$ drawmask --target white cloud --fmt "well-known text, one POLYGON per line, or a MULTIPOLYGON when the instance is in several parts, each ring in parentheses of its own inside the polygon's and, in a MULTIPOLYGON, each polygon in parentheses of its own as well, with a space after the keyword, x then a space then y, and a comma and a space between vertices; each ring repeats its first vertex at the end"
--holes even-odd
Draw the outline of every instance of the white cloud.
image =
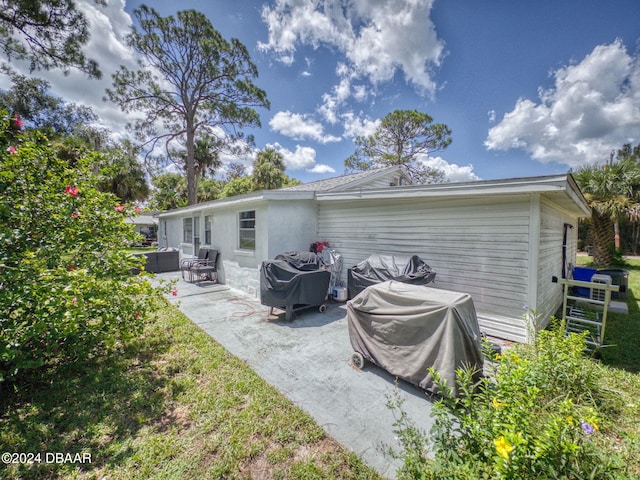
POLYGON ((316 165, 315 159, 316 155, 316 151, 310 147, 305 147, 297 145, 293 152, 277 143, 273 144, 268 144, 264 147, 274 149, 283 155, 283 158, 286 169, 291 170, 312 170, 316 165))
POLYGON ((432 67, 440 65, 444 50, 443 44, 437 37, 434 25, 429 17, 434 0, 390 0, 386 1, 356 0, 345 2, 341 0, 279 0, 274 6, 264 5, 261 15, 269 30, 269 38, 267 43, 260 42, 257 48, 267 52, 273 52, 279 60, 287 64, 293 64, 296 50, 299 46, 326 47, 336 49, 343 54, 347 61, 349 74, 338 74, 343 78, 349 75, 365 76, 373 85, 391 80, 399 68, 407 80, 421 91, 434 93, 436 86, 431 74, 432 67))
POLYGON ((352 112, 350 112, 342 115, 344 127, 344 136, 354 138, 358 136, 369 136, 373 134, 380 124, 380 119, 377 120, 363 119, 357 116, 352 112))
POLYGON ((617 40, 611 44, 598 46, 579 63, 558 69, 554 74, 554 84, 552 88, 539 90, 539 104, 527 99, 519 99, 511 112, 506 113, 500 122, 489 130, 485 145, 488 149, 497 150, 522 149, 529 153, 532 158, 544 163, 555 161, 572 167, 605 161, 611 151, 621 147, 625 143, 635 143, 640 141, 640 55, 630 56, 621 41, 617 40))
POLYGON ((287 111, 276 113, 268 123, 274 131, 291 138, 298 140, 310 139, 323 144, 340 141, 340 138, 331 135, 325 134, 322 124, 314 120, 307 115, 303 115, 287 111))
POLYGON ((311 169, 306 170, 311 173, 317 173, 321 174, 330 173, 335 173, 336 171, 334 168, 328 165, 324 164, 317 164, 311 169))
POLYGON ((420 159, 420 160, 425 166, 439 170, 443 172, 445 180, 451 182, 460 182, 481 180, 473 171, 473 165, 460 166, 456 164, 447 162, 447 161, 440 157, 431 157, 427 156, 420 159))

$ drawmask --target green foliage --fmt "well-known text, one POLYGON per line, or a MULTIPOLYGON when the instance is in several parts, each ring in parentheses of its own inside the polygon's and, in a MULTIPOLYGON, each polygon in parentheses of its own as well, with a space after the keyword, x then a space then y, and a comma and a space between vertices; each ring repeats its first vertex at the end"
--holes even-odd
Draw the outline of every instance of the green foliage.
MULTIPOLYGON (((460 479, 583 479, 632 478, 625 475, 625 463, 618 453, 617 448, 600 430, 608 427, 606 403, 608 392, 600 386, 603 374, 602 367, 583 356, 585 345, 584 336, 573 335, 565 336, 561 325, 550 330, 540 331, 534 345, 522 345, 511 348, 491 362, 489 375, 474 385, 473 372, 462 369, 456 373, 460 393, 458 397, 453 397, 453 389, 443 384, 437 372, 432 372, 443 390, 443 396, 435 402, 433 409, 435 420, 430 436, 419 433, 402 411, 396 425, 403 448, 404 465, 398 477, 404 479, 422 478, 427 479, 453 478, 460 479), (426 451, 434 451, 434 458, 428 459, 426 451)), ((389 403, 392 408, 402 410, 398 400, 389 403)))
POLYGON ((151 182, 153 187, 148 204, 149 208, 155 210, 168 210, 182 207, 187 205, 186 188, 186 179, 182 175, 175 173, 168 173, 153 177, 151 182))
POLYGON ((221 196, 222 198, 229 197, 246 193, 249 193, 255 190, 255 186, 254 182, 252 178, 247 176, 242 177, 236 177, 228 181, 225 185, 222 191, 221 196))
MULTIPOLYGON (((29 0, 1 0, 0 5, 0 44, 3 52, 9 60, 29 60, 31 70, 48 70, 52 68, 61 68, 66 72, 72 67, 80 69, 91 77, 98 78, 102 75, 96 62, 85 57, 82 51, 83 45, 87 43, 90 34, 88 21, 72 0, 40 0, 36 2, 29 0)), ((96 3, 104 3, 104 0, 96 0, 96 3)))
POLYGON ((61 136, 67 136, 85 129, 85 125, 95 121, 97 117, 90 107, 79 105, 65 101, 61 98, 49 94, 50 84, 45 80, 37 78, 32 78, 8 71, 12 84, 9 90, 0 92, 0 108, 8 110, 12 115, 18 114, 20 119, 27 122, 26 127, 40 130, 50 138, 57 138, 61 136))
POLYGON ((9 130, 10 123, 6 111, 0 114, 0 339, 0 381, 13 377, 21 371, 84 357, 114 345, 120 339, 137 333, 150 309, 149 301, 154 290, 145 278, 131 275, 131 268, 142 264, 124 251, 126 244, 136 239, 132 227, 125 224, 126 207, 118 204, 114 196, 99 191, 90 166, 98 160, 93 154, 79 157, 73 168, 58 156, 45 137, 33 134, 29 141, 20 134, 9 130))
POLYGON ((427 167, 419 161, 420 157, 445 148, 451 143, 451 131, 445 124, 434 124, 432 119, 428 114, 412 110, 395 110, 384 117, 373 135, 356 137, 355 142, 358 148, 345 162, 345 167, 350 171, 359 171, 395 165, 403 165, 415 183, 431 183, 442 182, 444 178, 443 172, 427 167))

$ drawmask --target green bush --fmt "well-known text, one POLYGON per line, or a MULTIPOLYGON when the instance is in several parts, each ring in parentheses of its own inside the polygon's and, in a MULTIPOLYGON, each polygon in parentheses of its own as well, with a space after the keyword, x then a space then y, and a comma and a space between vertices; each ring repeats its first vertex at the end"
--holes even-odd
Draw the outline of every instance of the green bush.
POLYGON ((92 154, 81 157, 71 166, 69 162, 60 159, 46 138, 35 133, 28 138, 20 133, 15 121, 0 111, 0 382, 16 376, 21 371, 84 357, 115 345, 119 339, 138 333, 151 307, 150 299, 155 290, 144 276, 131 276, 132 267, 141 266, 141 262, 125 252, 124 247, 136 237, 132 228, 124 223, 127 207, 118 205, 114 196, 98 191, 95 186, 96 176, 92 169, 96 159, 92 154))
MULTIPOLYGON (((615 479, 625 478, 625 464, 609 439, 599 431, 606 422, 608 392, 599 386, 602 373, 598 364, 584 357, 585 336, 574 335, 565 336, 562 326, 540 332, 533 345, 517 345, 489 363, 488 374, 474 385, 472 371, 458 370, 459 397, 453 397, 453 389, 443 383, 436 372, 432 372, 444 393, 433 405, 435 423, 429 436, 419 432, 402 411, 396 426, 403 448, 404 465, 399 474, 400 479, 438 479, 445 478, 468 479, 615 479)), ((396 399, 390 406, 402 410, 396 399)))

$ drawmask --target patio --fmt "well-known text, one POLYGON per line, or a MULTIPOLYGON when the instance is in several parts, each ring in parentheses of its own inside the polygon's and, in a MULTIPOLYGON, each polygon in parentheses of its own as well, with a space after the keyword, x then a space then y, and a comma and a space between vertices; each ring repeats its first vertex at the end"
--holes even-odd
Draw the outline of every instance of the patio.
MULTIPOLYGON (((178 296, 168 295, 168 299, 196 324, 233 354, 247 363, 254 371, 298 406, 308 412, 327 433, 383 475, 393 478, 401 463, 384 454, 389 448, 400 449, 394 430, 394 413, 386 405, 389 397, 394 391, 394 378, 382 369, 369 365, 362 372, 353 368, 349 361, 352 351, 348 336, 345 304, 328 302, 326 313, 320 313, 314 309, 299 312, 291 322, 283 321, 284 317, 269 316, 269 308, 261 305, 257 299, 227 286, 207 282, 193 284, 180 280, 180 272, 170 272, 157 275, 158 279, 177 280, 178 296)), ((404 401, 403 408, 418 427, 427 432, 432 427, 431 404, 424 392, 401 380, 398 384, 399 395, 404 401)))

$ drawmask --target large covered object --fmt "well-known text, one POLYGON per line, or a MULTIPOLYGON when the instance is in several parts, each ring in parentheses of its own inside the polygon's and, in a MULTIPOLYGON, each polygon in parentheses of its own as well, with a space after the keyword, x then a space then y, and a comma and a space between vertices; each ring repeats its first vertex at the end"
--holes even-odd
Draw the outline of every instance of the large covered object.
POLYGON ((426 285, 435 279, 436 273, 418 255, 396 255, 374 254, 348 270, 348 288, 349 298, 353 298, 369 286, 390 280, 419 285, 426 285))
POLYGON ((318 305, 324 312, 324 302, 327 296, 331 276, 331 272, 324 267, 321 257, 311 252, 288 252, 277 256, 273 261, 263 261, 260 271, 260 300, 263 305, 279 308, 286 311, 286 319, 291 320, 294 310, 318 305))
POLYGON ((432 366, 446 381, 446 385, 453 388, 456 395, 455 370, 467 365, 475 370, 477 377, 481 376, 483 361, 481 349, 481 337, 473 301, 468 294, 391 281, 387 281, 370 287, 347 303, 348 327, 351 345, 356 353, 398 377, 433 393, 440 392, 428 370, 432 366))

